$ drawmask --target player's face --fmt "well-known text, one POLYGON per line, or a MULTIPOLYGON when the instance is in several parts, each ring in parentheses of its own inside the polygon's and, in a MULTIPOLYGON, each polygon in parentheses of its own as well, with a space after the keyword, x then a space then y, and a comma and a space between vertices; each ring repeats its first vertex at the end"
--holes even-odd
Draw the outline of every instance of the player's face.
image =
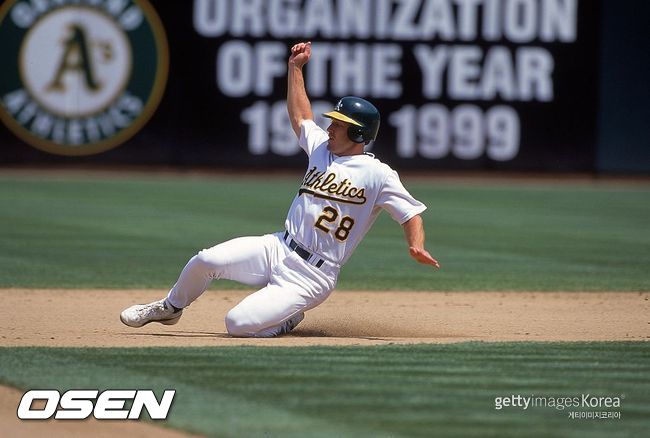
POLYGON ((329 135, 328 150, 333 153, 339 156, 354 155, 359 154, 363 152, 363 144, 352 142, 348 137, 347 132, 350 125, 349 123, 333 119, 332 120, 327 130, 329 135))

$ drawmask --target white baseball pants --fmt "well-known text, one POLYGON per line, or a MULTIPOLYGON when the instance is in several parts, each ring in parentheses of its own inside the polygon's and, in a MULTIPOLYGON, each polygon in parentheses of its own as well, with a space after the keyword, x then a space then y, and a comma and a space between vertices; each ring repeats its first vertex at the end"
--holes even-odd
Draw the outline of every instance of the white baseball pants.
POLYGON ((228 334, 239 337, 269 337, 277 335, 283 323, 294 315, 315 307, 323 302, 335 287, 340 267, 326 261, 318 268, 304 260, 283 241, 283 232, 255 237, 240 237, 201 251, 188 262, 167 297, 168 301, 177 308, 185 308, 202 295, 213 279, 227 279, 253 286, 265 286, 250 295, 227 313, 225 321, 228 334))

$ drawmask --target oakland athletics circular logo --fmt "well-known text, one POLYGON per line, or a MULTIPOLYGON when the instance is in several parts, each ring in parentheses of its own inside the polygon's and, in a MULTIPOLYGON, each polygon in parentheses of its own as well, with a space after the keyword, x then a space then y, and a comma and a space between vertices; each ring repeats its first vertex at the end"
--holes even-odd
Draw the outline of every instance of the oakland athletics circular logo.
POLYGON ((60 0, 54 1, 8 0, 0 7, 0 58, 4 67, 0 79, 0 119, 22 140, 39 149, 59 155, 91 155, 116 147, 134 135, 152 116, 162 97, 168 74, 168 47, 162 24, 151 5, 145 0, 60 0))

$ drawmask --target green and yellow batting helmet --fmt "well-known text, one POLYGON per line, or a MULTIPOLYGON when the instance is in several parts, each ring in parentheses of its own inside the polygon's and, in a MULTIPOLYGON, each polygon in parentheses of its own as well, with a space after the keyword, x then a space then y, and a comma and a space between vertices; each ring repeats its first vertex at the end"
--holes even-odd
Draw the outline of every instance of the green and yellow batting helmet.
POLYGON ((349 139, 356 143, 368 143, 375 140, 379 129, 380 121, 380 114, 376 107, 368 101, 358 97, 351 96, 347 96, 340 99, 334 110, 323 114, 323 116, 349 123, 348 134, 349 139))

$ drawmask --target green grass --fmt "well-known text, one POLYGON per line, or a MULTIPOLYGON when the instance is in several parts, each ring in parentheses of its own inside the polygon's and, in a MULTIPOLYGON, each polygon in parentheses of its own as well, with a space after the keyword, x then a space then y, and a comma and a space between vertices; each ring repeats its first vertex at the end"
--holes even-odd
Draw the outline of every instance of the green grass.
MULTIPOLYGON (((401 228, 383 213, 342 273, 338 289, 419 290, 633 290, 650 290, 647 267, 650 262, 650 187, 642 187, 510 184, 483 183, 476 185, 405 180, 408 189, 430 207, 424 214, 430 251, 444 267, 436 272, 409 259, 401 228)), ((281 230, 290 202, 301 178, 298 171, 295 178, 279 178, 148 176, 97 177, 0 175, 0 287, 133 288, 167 288, 173 284, 186 261, 200 249, 240 235, 255 235, 281 230)), ((214 288, 237 288, 235 283, 219 282, 214 288)))
POLYGON ((612 437, 647 436, 650 414, 650 343, 472 343, 437 345, 329 348, 321 347, 295 348, 215 348, 84 349, 0 348, 0 381, 22 388, 55 388, 63 391, 72 388, 153 388, 160 395, 163 389, 177 389, 176 398, 166 425, 220 437, 263 436, 313 436, 332 437, 421 436, 494 437, 515 436, 612 437), (621 397, 621 407, 607 409, 621 412, 621 420, 573 420, 568 418, 568 411, 542 407, 495 409, 495 397, 513 396, 573 397, 582 395, 621 397))
MULTIPOLYGON (((324 348, 150 348, 144 349, 0 348, 0 382, 22 388, 127 388, 177 389, 177 393, 167 426, 218 436, 306 436, 341 437, 416 436, 499 437, 510 436, 621 437, 646 435, 650 410, 650 343, 471 343, 439 345, 324 348), (622 397, 622 420, 570 420, 567 411, 545 408, 495 410, 495 398, 510 395, 560 397, 587 395, 622 397)), ((409 190, 430 207, 424 214, 430 252, 444 265, 438 272, 409 260, 400 227, 383 214, 343 271, 338 289, 411 290, 613 290, 650 291, 647 267, 650 263, 650 186, 492 183, 460 184, 404 179, 409 190)), ((196 251, 233 237, 279 231, 300 179, 299 171, 294 178, 201 177, 152 175, 108 177, 0 174, 0 287, 129 288, 169 288, 186 262, 196 251)), ((239 288, 235 283, 218 282, 213 288, 239 288)))

